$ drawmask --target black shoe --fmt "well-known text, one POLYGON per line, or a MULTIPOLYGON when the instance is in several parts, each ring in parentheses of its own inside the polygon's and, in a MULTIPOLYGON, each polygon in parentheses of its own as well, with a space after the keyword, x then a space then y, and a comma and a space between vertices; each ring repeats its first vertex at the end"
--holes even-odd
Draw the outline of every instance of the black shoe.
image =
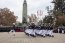
POLYGON ((54 35, 50 36, 53 37, 54 37, 54 35))
POLYGON ((28 33, 24 33, 28 36, 30 35, 28 33))
POLYGON ((50 34, 49 37, 52 37, 50 34))
POLYGON ((43 35, 39 35, 42 37, 43 37, 43 35))
POLYGON ((37 36, 33 35, 29 34, 31 35, 30 36, 35 37, 37 36))
POLYGON ((45 36, 42 37, 45 38, 45 36))

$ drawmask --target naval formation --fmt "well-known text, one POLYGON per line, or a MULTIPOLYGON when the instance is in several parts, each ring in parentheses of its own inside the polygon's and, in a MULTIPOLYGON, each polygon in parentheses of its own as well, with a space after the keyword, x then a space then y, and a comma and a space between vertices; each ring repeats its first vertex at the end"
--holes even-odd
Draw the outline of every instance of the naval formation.
POLYGON ((45 24, 37 26, 33 23, 31 25, 27 26, 25 30, 25 34, 28 36, 37 37, 35 36, 47 37, 45 36, 54 37, 53 32, 53 26, 51 25, 43 25, 45 24))

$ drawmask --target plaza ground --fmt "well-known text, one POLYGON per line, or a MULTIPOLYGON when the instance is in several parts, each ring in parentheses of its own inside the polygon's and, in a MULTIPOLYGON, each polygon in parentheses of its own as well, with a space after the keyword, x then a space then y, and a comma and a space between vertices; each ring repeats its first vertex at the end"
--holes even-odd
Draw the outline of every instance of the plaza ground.
POLYGON ((42 38, 44 37, 39 37, 39 36, 35 38, 26 36, 23 32, 16 32, 15 35, 16 33, 15 37, 10 34, 9 34, 6 32, 0 32, 0 43, 65 43, 65 34, 54 33, 54 37, 52 38, 53 37, 48 37, 42 38))

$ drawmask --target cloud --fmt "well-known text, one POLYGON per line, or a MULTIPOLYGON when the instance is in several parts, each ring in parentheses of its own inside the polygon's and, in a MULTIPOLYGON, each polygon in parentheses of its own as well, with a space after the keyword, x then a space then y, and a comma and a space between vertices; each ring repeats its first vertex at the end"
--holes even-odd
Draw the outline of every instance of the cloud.
MULTIPOLYGON (((0 8, 2 8, 6 7, 10 9, 10 10, 15 12, 14 13, 17 17, 18 15, 18 21, 20 21, 21 23, 22 19, 22 13, 23 1, 25 0, 0 0, 0 8)), ((28 15, 31 15, 32 13, 36 13, 38 9, 39 11, 41 9, 44 13, 43 17, 48 14, 45 12, 47 12, 46 10, 46 6, 52 5, 51 2, 53 0, 27 0, 28 8, 28 15)))

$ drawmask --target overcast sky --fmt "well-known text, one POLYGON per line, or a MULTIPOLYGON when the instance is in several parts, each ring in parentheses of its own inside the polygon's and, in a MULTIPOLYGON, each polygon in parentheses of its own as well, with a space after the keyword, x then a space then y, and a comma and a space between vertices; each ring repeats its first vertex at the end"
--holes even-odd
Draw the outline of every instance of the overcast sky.
MULTIPOLYGON (((43 18, 46 14, 47 16, 46 6, 50 6, 51 5, 53 9, 53 5, 52 2, 51 4, 52 0, 27 0, 28 10, 28 15, 34 14, 38 11, 36 10, 42 10, 43 12, 43 18)), ((0 8, 5 8, 6 7, 10 9, 10 10, 14 12, 14 15, 18 16, 17 22, 18 21, 20 21, 21 23, 22 17, 22 11, 23 1, 25 0, 0 0, 0 8)))

